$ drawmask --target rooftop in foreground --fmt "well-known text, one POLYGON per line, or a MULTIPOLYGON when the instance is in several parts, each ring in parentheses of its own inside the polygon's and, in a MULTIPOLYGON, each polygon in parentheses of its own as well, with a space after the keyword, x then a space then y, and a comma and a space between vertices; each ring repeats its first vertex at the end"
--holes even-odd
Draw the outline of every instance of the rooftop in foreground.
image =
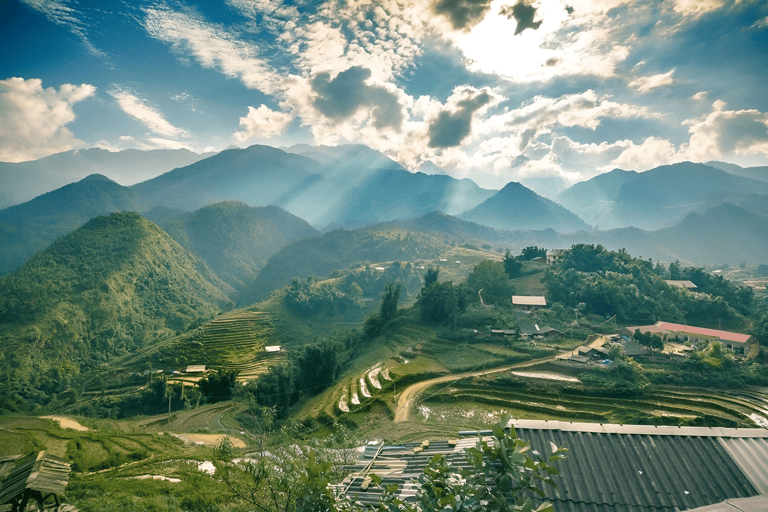
MULTIPOLYGON (((624 512, 643 510, 680 511, 709 506, 731 500, 752 499, 745 502, 757 506, 762 502, 756 496, 768 496, 768 429, 746 429, 621 425, 529 420, 512 420, 519 438, 529 441, 533 449, 546 456, 550 451, 550 443, 569 449, 567 459, 557 464, 561 474, 555 478, 557 489, 545 488, 546 496, 557 512, 615 511, 624 512)), ((451 444, 445 441, 432 442, 417 454, 412 448, 423 446, 420 442, 384 447, 374 458, 379 446, 369 446, 354 469, 363 469, 370 463, 369 471, 383 477, 383 484, 399 483, 403 499, 414 495, 416 488, 408 482, 420 474, 431 457, 438 453, 444 454, 454 465, 466 466, 463 450, 475 444, 476 434, 451 444)), ((351 486, 347 494, 365 503, 376 503, 380 492, 372 486, 366 491, 361 490, 361 476, 347 482, 351 486)))

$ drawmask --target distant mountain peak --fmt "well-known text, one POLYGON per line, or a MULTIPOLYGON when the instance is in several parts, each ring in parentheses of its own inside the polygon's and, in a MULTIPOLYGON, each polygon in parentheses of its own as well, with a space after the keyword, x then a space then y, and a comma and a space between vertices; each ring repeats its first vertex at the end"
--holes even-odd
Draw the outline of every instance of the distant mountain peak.
POLYGON ((572 232, 590 229, 590 226, 573 213, 553 201, 541 196, 518 182, 512 181, 507 184, 497 193, 476 207, 460 215, 460 218, 500 229, 541 230, 551 228, 559 232, 572 232))
POLYGON ((103 181, 112 183, 116 183, 115 181, 102 174, 96 173, 87 176, 81 180, 80 179, 81 184, 82 182, 93 181, 103 181))

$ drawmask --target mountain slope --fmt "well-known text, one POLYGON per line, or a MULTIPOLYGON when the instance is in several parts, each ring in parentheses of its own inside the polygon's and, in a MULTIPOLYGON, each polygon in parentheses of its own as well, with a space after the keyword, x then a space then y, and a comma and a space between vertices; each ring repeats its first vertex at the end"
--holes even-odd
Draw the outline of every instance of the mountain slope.
POLYGON ((17 393, 23 394, 23 380, 31 378, 45 380, 51 376, 67 375, 67 379, 50 377, 50 393, 59 393, 81 373, 116 356, 122 355, 210 318, 228 303, 228 299, 212 281, 220 283, 202 262, 180 246, 158 227, 134 213, 117 213, 96 218, 37 254, 14 273, 0 280, 0 336, 4 365, 3 383, 13 383, 17 393))
POLYGON ((624 185, 637 179, 638 173, 634 171, 626 171, 619 169, 615 169, 609 172, 598 175, 589 180, 580 182, 575 184, 558 195, 559 203, 578 215, 587 223, 606 229, 617 227, 610 223, 611 214, 619 192, 624 185))
POLYGON ((219 277, 236 289, 240 290, 255 278, 268 259, 293 240, 321 235, 306 222, 278 207, 251 207, 239 202, 230 201, 211 205, 161 224, 162 228, 184 247, 201 257, 219 277))
POLYGON ((412 173, 382 154, 364 146, 314 147, 302 145, 290 148, 295 154, 266 146, 252 146, 248 148, 223 151, 215 156, 132 187, 152 205, 192 210, 223 200, 237 200, 252 206, 277 205, 316 226, 359 227, 389 220, 409 218, 436 210, 454 214, 467 210, 491 196, 494 192, 480 188, 470 180, 457 180, 447 176, 431 176, 420 173, 412 173))
POLYGON ((208 153, 200 155, 185 149, 140 151, 135 149, 112 152, 97 147, 83 150, 74 150, 56 154, 33 161, 14 163, 0 162, 0 208, 22 203, 42 194, 64 186, 92 174, 101 174, 121 183, 129 185, 154 177, 177 167, 182 167, 212 155, 208 153), (6 201, 1 200, 5 194, 6 201))
POLYGON ((134 211, 143 209, 143 202, 135 192, 101 175, 94 175, 35 198, 25 203, 13 206, 0 211, 0 238, 3 242, 0 252, 0 275, 6 274, 23 263, 28 258, 45 247, 58 237, 67 234, 97 215, 128 210, 134 211))
POLYGON ((728 203, 726 203, 699 213, 690 213, 680 223, 653 233, 657 245, 665 250, 673 257, 696 262, 700 264, 719 264, 727 261, 733 264, 744 261, 750 264, 765 263, 768 259, 768 218, 728 203))
POLYGON ((586 223, 565 208, 550 200, 539 195, 516 182, 510 182, 499 192, 476 207, 460 215, 460 218, 494 227, 500 229, 524 229, 543 230, 549 228, 559 232, 571 232, 590 229, 586 223))
POLYGON ((705 164, 714 167, 734 175, 756 180, 768 182, 768 166, 761 166, 744 168, 738 165, 727 163, 726 162, 710 161, 705 164))
POLYGON ((229 200, 237 200, 253 206, 280 205, 294 194, 294 190, 306 182, 311 182, 320 178, 315 172, 319 164, 311 159, 267 146, 254 145, 248 148, 227 150, 183 168, 175 169, 153 179, 135 185, 131 188, 141 195, 152 206, 165 206, 191 211, 218 202, 229 200))
POLYGON ((727 202, 733 203, 751 194, 768 195, 768 183, 736 176, 707 165, 687 162, 663 166, 644 172, 632 174, 616 170, 604 177, 598 176, 587 182, 579 183, 559 195, 563 204, 577 214, 595 223, 602 229, 633 226, 648 230, 654 230, 670 226, 678 222, 691 212, 700 212, 727 202))

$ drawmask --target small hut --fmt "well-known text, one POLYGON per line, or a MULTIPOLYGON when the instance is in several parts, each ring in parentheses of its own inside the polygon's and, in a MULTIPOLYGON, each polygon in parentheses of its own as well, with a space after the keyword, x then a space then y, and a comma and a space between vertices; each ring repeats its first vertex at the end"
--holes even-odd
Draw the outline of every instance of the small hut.
POLYGON ((2 489, 0 489, 0 507, 10 505, 12 512, 16 512, 26 510, 27 504, 32 500, 36 502, 40 511, 50 507, 58 509, 61 505, 61 498, 69 481, 70 465, 62 460, 46 454, 44 450, 37 454, 22 458, 16 457, 0 460, 0 475, 2 479, 2 489))

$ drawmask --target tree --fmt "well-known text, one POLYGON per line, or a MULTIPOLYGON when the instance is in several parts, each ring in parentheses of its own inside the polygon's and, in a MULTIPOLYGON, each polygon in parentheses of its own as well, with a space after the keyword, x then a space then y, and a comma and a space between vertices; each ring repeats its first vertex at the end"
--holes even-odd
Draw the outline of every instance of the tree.
POLYGON ((504 270, 511 280, 512 279, 520 276, 522 270, 523 264, 521 262, 511 255, 509 250, 507 250, 504 256, 503 263, 504 270))
POLYGON ((439 271, 439 267, 437 268, 429 268, 426 273, 424 279, 424 288, 426 288, 433 284, 437 282, 438 278, 439 271))
POLYGON ((528 261, 539 257, 546 258, 546 249, 535 246, 528 246, 522 250, 520 258, 524 261, 528 261))
POLYGON ((484 302, 488 304, 499 303, 503 301, 508 301, 514 293, 514 288, 510 282, 508 276, 505 272, 502 262, 489 260, 485 260, 474 267, 472 271, 466 279, 466 286, 475 294, 482 290, 482 297, 484 302))
POLYGON ((682 276, 681 272, 681 268, 679 260, 674 260, 676 261, 669 264, 668 272, 670 280, 680 280, 682 276))
POLYGON ((429 322, 436 322, 445 323, 457 312, 462 309, 463 303, 460 296, 461 291, 450 282, 434 283, 427 288, 422 289, 416 302, 416 306, 420 313, 422 320, 429 322))
POLYGON ((234 370, 219 370, 213 373, 200 380, 197 384, 202 392, 210 402, 216 402, 231 398, 234 389, 236 384, 238 372, 234 370))
POLYGON ((383 325, 395 318, 397 314, 397 309, 402 285, 398 282, 397 284, 390 282, 386 284, 386 289, 382 297, 380 309, 380 318, 383 325))

